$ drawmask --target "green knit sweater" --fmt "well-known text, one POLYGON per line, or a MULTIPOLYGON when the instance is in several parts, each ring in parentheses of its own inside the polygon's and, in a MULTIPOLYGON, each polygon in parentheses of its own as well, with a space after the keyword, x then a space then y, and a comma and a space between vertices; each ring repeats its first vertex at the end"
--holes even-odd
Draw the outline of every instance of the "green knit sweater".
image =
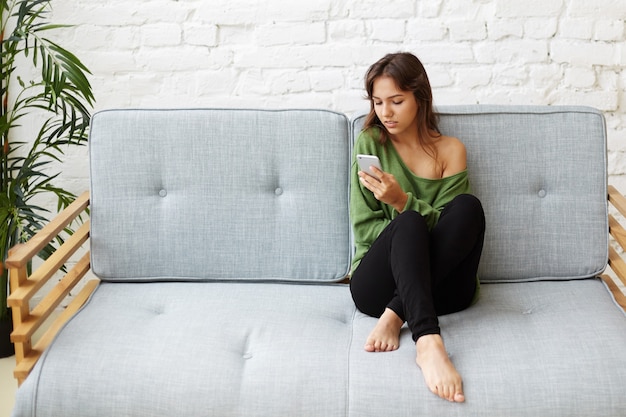
POLYGON ((403 162, 392 144, 381 145, 378 139, 379 131, 376 127, 360 133, 356 142, 351 170, 351 181, 350 212, 355 241, 356 250, 351 269, 354 271, 374 241, 382 231, 399 213, 391 206, 377 200, 372 193, 360 183, 358 175, 359 168, 355 158, 356 154, 366 154, 375 155, 379 157, 383 171, 393 174, 401 187, 408 196, 408 201, 403 211, 413 210, 418 212, 424 216, 430 229, 438 222, 441 211, 457 195, 471 192, 468 177, 467 170, 441 179, 428 179, 419 177, 412 173, 403 162))

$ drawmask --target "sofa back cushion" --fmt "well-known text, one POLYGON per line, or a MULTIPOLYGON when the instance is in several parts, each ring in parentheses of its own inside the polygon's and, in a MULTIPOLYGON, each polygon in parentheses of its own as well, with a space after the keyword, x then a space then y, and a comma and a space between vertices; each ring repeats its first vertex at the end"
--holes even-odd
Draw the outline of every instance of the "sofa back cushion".
MULTIPOLYGON (((605 268, 608 256, 606 131, 603 115, 595 109, 575 106, 560 107, 538 106, 494 106, 465 105, 439 107, 441 133, 457 137, 466 145, 468 156, 468 170, 473 191, 482 201, 486 217, 487 227, 479 274, 482 282, 517 281, 585 278, 597 275, 605 268)), ((363 116, 353 121, 353 136, 357 136, 363 124, 363 116)))
POLYGON ((203 280, 240 280, 337 281, 346 276, 350 261, 350 232, 348 212, 348 175, 350 160, 350 122, 344 115, 322 110, 283 110, 183 109, 177 110, 110 110, 94 114, 90 136, 92 269, 104 281, 203 280))

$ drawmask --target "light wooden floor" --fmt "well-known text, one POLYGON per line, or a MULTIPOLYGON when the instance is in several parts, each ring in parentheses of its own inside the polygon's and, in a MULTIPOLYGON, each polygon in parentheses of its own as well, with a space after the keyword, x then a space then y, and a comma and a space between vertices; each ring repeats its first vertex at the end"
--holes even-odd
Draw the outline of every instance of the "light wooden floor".
POLYGON ((15 366, 15 357, 9 357, 0 359, 0 417, 9 417, 14 405, 14 399, 17 388, 17 384, 16 379, 13 378, 13 369, 15 366))

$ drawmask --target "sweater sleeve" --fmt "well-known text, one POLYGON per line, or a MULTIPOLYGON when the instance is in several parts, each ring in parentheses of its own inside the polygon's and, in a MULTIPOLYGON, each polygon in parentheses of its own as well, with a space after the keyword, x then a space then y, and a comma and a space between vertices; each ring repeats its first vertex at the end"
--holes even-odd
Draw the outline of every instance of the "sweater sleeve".
POLYGON ((428 198, 432 201, 432 205, 428 203, 416 196, 411 191, 407 191, 408 199, 403 211, 412 210, 419 212, 425 218, 428 225, 432 229, 439 219, 440 214, 447 204, 460 194, 471 193, 467 172, 466 170, 454 175, 446 178, 436 184, 434 182, 431 190, 425 190, 429 194, 428 198))
POLYGON ((358 174, 359 168, 356 158, 358 153, 377 155, 379 154, 374 137, 371 132, 361 132, 355 144, 350 176, 350 214, 354 237, 355 251, 352 264, 352 272, 356 267, 362 258, 369 249, 371 245, 378 236, 391 221, 381 202, 377 200, 371 192, 361 184, 358 174))
MULTIPOLYGON (((407 202, 402 212, 406 211, 411 210, 419 212, 424 218, 425 216, 426 221, 429 226, 436 223, 438 219, 441 210, 434 207, 424 201, 413 195, 413 193, 409 191, 405 191, 408 197, 407 202)), ((399 214, 394 210, 395 215, 399 214)))
POLYGON ((367 251, 371 244, 391 221, 386 215, 383 210, 382 203, 375 198, 373 194, 363 186, 359 180, 358 174, 359 168, 354 160, 351 169, 350 213, 353 229, 356 248, 355 259, 360 259, 367 251))

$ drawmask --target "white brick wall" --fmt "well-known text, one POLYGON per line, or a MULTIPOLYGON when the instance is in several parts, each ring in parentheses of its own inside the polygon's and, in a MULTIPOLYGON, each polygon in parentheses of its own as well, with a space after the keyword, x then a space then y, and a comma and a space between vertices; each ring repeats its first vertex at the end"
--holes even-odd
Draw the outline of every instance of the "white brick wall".
MULTIPOLYGON (((289 0, 54 0, 54 22, 76 25, 58 32, 58 42, 77 54, 93 72, 92 80, 97 101, 96 110, 114 107, 172 107, 195 106, 244 107, 318 107, 334 109, 352 115, 368 109, 363 97, 362 80, 366 68, 385 53, 408 49, 422 59, 433 82, 436 104, 474 103, 537 104, 582 104, 600 108, 607 116, 611 181, 626 190, 626 70, 626 0, 312 0, 304 2, 289 0)), ((69 163, 63 174, 63 183, 78 192, 88 187, 84 148, 68 155, 69 163)))

